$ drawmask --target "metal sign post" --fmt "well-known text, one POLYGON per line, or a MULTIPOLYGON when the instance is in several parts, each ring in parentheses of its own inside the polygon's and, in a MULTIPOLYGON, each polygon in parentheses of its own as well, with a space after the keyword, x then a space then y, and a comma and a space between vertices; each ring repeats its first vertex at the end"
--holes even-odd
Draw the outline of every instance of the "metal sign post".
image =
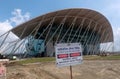
POLYGON ((70 75, 71 79, 73 79, 72 72, 72 66, 70 66, 70 75))

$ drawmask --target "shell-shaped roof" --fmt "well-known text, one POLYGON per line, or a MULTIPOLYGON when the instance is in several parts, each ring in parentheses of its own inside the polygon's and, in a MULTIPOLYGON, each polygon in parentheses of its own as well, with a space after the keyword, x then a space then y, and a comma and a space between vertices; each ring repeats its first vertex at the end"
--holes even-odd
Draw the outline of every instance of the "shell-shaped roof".
MULTIPOLYGON (((109 22, 105 17, 105 16, 100 13, 93 10, 80 8, 75 8, 73 9, 66 9, 52 12, 39 16, 24 23, 12 29, 12 32, 18 36, 18 37, 22 39, 28 36, 33 30, 41 21, 43 22, 42 25, 48 24, 51 20, 51 18, 52 18, 56 17, 55 21, 56 23, 60 23, 63 18, 65 17, 69 18, 67 20, 67 22, 71 22, 69 21, 73 20, 73 16, 75 19, 75 17, 88 20, 93 22, 93 26, 92 24, 90 28, 93 29, 94 29, 96 23, 97 27, 95 30, 97 32, 98 30, 99 34, 101 34, 101 38, 105 38, 105 34, 102 34, 105 31, 103 30, 107 30, 107 34, 109 31, 109 38, 106 40, 100 40, 101 44, 103 42, 112 42, 113 40, 113 33, 112 28, 109 22), (101 26, 102 26, 102 27, 101 31, 99 31, 101 26)), ((81 22, 79 21, 75 22, 79 24, 81 22)), ((87 20, 85 23, 87 24, 87 20)))

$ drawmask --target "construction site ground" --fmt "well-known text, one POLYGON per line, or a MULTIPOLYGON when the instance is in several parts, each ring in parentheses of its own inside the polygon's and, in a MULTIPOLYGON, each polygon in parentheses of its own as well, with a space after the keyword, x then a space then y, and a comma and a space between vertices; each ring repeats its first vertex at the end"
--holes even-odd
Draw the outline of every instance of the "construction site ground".
MULTIPOLYGON (((14 64, 14 63, 7 65, 7 79, 70 79, 70 68, 69 66, 65 67, 57 67, 55 63, 55 61, 51 61, 49 62, 39 62, 35 63, 21 64, 14 64)), ((84 60, 82 64, 78 65, 72 66, 73 79, 120 79, 120 60, 84 60)))

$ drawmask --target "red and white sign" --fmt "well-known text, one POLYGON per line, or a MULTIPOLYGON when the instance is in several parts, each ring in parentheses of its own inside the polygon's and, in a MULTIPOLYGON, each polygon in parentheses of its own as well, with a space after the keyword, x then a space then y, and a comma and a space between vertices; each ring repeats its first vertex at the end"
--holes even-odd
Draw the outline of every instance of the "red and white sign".
POLYGON ((56 56, 56 60, 57 66, 60 66, 58 67, 63 66, 69 66, 79 64, 81 64, 83 59, 82 56, 82 49, 80 44, 78 43, 68 43, 70 44, 66 43, 60 43, 62 44, 57 44, 55 47, 56 56))
POLYGON ((4 65, 0 64, 0 77, 3 76, 5 76, 6 72, 6 69, 4 65))
POLYGON ((0 79, 3 78, 1 79, 6 79, 6 66, 2 64, 6 64, 9 60, 10 59, 0 59, 0 79))

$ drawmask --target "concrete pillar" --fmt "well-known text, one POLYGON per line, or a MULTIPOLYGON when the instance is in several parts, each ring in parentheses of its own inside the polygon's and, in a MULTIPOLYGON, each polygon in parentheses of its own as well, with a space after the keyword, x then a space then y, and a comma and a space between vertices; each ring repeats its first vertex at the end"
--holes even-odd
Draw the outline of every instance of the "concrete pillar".
POLYGON ((46 46, 46 52, 47 56, 53 57, 52 56, 54 55, 55 51, 54 44, 53 46, 53 41, 50 41, 46 46))

